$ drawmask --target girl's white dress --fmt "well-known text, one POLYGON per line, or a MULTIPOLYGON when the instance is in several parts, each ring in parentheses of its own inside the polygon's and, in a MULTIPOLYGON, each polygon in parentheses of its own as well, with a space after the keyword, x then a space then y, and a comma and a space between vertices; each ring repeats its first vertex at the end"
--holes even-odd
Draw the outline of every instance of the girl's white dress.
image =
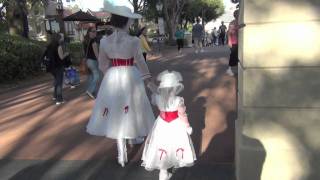
POLYGON ((159 110, 162 112, 174 112, 178 111, 178 117, 169 122, 166 121, 159 115, 153 127, 152 131, 147 138, 145 146, 142 157, 143 162, 142 164, 147 170, 160 169, 176 168, 188 166, 192 166, 196 158, 193 145, 190 136, 187 132, 187 129, 185 121, 186 116, 185 111, 184 101, 182 97, 174 96, 166 106, 162 101, 159 95, 153 95, 152 99, 152 103, 158 106, 159 110))
POLYGON ((116 30, 113 34, 107 37, 103 37, 100 42, 99 59, 99 68, 104 74, 91 116, 87 128, 87 132, 90 134, 100 136, 105 136, 114 139, 124 138, 129 139, 146 136, 152 128, 155 118, 148 98, 145 89, 143 79, 150 77, 150 73, 142 55, 140 47, 140 41, 137 37, 130 36, 126 31, 116 30), (115 59, 127 60, 133 58, 134 60, 134 66, 126 65, 119 65, 119 61, 111 62, 115 59))

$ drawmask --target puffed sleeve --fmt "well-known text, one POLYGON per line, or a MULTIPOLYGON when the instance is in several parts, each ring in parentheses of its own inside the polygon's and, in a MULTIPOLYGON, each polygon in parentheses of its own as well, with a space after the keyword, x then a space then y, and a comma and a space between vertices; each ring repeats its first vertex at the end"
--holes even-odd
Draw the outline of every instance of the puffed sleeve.
POLYGON ((138 38, 135 38, 134 43, 134 50, 135 50, 134 54, 134 58, 136 65, 140 72, 142 76, 142 79, 146 79, 151 78, 151 75, 147 65, 145 61, 141 50, 140 41, 138 38))
POLYGON ((182 121, 186 124, 186 127, 189 127, 190 126, 186 112, 186 107, 184 103, 184 99, 181 97, 179 97, 178 113, 178 115, 182 121))
POLYGON ((99 63, 99 68, 105 75, 105 73, 107 70, 109 66, 110 62, 110 61, 106 53, 105 52, 105 40, 103 39, 101 39, 99 49, 99 55, 98 59, 99 63))

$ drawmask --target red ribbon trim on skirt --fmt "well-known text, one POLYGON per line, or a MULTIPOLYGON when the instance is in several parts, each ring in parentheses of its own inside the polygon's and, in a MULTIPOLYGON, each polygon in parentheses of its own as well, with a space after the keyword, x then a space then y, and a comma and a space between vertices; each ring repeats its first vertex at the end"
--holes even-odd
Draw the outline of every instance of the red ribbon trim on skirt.
POLYGON ((120 59, 116 58, 118 59, 111 59, 111 65, 114 66, 133 66, 134 62, 134 58, 126 59, 120 59))
POLYGON ((169 123, 174 120, 178 118, 178 111, 169 112, 165 112, 161 111, 160 113, 160 117, 165 121, 169 123))

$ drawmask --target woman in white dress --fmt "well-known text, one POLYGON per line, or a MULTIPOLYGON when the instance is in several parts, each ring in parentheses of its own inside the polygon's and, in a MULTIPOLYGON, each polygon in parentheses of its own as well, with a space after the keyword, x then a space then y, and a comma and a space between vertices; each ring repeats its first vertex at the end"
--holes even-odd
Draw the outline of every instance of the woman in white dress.
POLYGON ((118 154, 118 162, 123 168, 127 161, 126 140, 132 140, 147 136, 153 125, 155 118, 148 98, 145 90, 144 83, 150 83, 151 76, 141 51, 140 46, 140 40, 136 37, 128 35, 130 25, 134 22, 132 19, 142 17, 139 15, 131 12, 130 8, 123 6, 115 6, 107 10, 112 14, 111 23, 115 29, 111 35, 103 37, 100 42, 99 55, 99 68, 105 74, 101 84, 95 103, 91 117, 87 126, 87 132, 92 135, 103 136, 117 140, 118 154))
POLYGON ((182 91, 183 85, 179 82, 183 80, 179 72, 171 71, 173 72, 163 71, 158 77, 160 84, 158 88, 154 87, 152 88, 155 93, 152 96, 152 104, 156 105, 160 110, 160 114, 156 120, 152 130, 147 139, 146 142, 142 157, 143 162, 142 165, 147 170, 160 169, 159 178, 161 180, 166 180, 170 179, 171 175, 167 170, 170 168, 177 168, 189 166, 192 166, 196 158, 192 142, 190 136, 192 129, 189 124, 186 112, 185 113, 186 108, 184 104, 184 99, 176 94, 182 91))

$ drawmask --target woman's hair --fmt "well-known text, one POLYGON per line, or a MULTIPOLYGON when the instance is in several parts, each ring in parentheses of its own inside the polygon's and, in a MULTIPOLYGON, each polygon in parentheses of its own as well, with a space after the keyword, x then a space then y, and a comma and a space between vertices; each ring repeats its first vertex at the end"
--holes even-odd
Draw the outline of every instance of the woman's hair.
POLYGON ((114 14, 111 15, 110 24, 113 26, 117 28, 123 28, 127 25, 129 18, 127 17, 121 16, 114 14))
POLYGON ((59 33, 52 33, 51 36, 50 41, 50 45, 53 46, 53 45, 57 46, 61 43, 59 42, 62 37, 59 33))
POLYGON ((89 27, 86 34, 84 38, 84 44, 89 44, 90 40, 90 35, 89 35, 91 31, 95 29, 95 27, 89 27))
POLYGON ((139 37, 140 37, 141 33, 142 34, 146 27, 142 27, 144 28, 141 28, 138 32, 136 36, 139 37))

